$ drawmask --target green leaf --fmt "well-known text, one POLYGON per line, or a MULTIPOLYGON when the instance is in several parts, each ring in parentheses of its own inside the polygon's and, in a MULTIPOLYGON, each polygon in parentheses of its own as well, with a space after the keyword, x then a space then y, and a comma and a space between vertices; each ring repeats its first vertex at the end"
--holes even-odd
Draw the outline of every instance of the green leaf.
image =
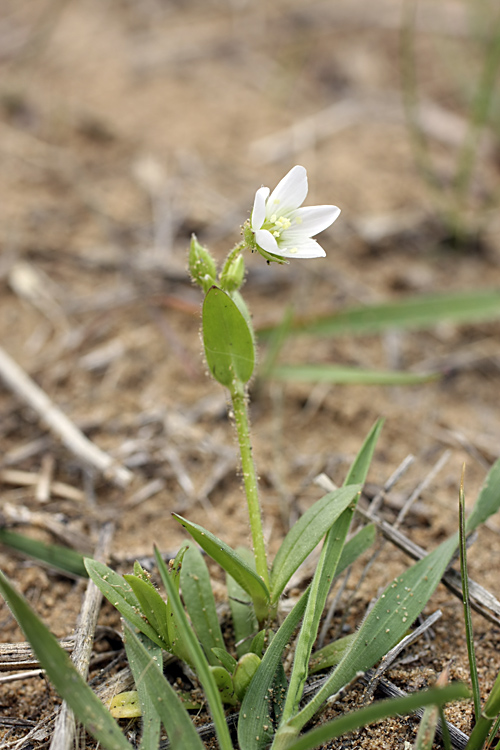
MULTIPOLYGON (((357 335, 378 332, 391 328, 407 328, 420 329, 432 327, 443 321, 468 324, 472 322, 496 319, 500 317, 500 290, 485 290, 480 291, 433 295, 407 298, 397 302, 348 309, 329 315, 307 320, 297 321, 291 325, 291 332, 295 334, 308 334, 334 336, 345 335, 357 335)), ((258 331, 259 337, 266 338, 275 328, 258 331)))
POLYGON ((438 379, 442 376, 438 373, 417 374, 409 372, 374 370, 368 370, 354 367, 324 364, 308 364, 304 365, 284 364, 277 366, 270 371, 269 377, 276 380, 310 382, 316 383, 321 382, 346 385, 412 385, 424 383, 438 379))
POLYGON ((269 593, 266 586, 262 580, 242 558, 224 542, 210 532, 197 524, 191 522, 177 514, 173 513, 173 517, 184 527, 198 544, 228 573, 232 576, 235 580, 251 597, 253 602, 258 602, 265 606, 269 603, 269 593))
POLYGON ((313 504, 293 526, 286 536, 279 549, 274 560, 271 571, 271 604, 276 604, 291 577, 302 563, 325 535, 329 529, 341 514, 361 491, 362 485, 350 485, 329 493, 313 504))
POLYGON ((224 668, 231 674, 233 674, 236 668, 238 663, 236 659, 224 649, 217 647, 213 647, 212 651, 224 668))
MULTIPOLYGON (((167 600, 167 628, 172 651, 177 657, 191 666, 190 649, 186 639, 186 634, 185 629, 177 617, 173 609, 172 603, 169 596, 167 600)), ((179 550, 175 558, 170 564, 168 568, 164 565, 163 570, 168 571, 169 578, 178 595, 180 584, 180 576, 184 557, 188 548, 186 544, 179 550)))
MULTIPOLYGON (((391 649, 404 635, 408 627, 421 612, 438 584, 458 545, 458 534, 457 532, 424 558, 393 580, 371 610, 363 622, 351 647, 318 693, 289 723, 298 732, 328 697, 336 692, 345 684, 351 681, 358 671, 365 671, 371 667, 391 649)), ((497 483, 500 476, 500 458, 491 469, 485 482, 466 526, 468 532, 472 531, 478 524, 483 522, 500 508, 500 488, 497 483)), ((355 471, 356 479, 360 475, 355 471)))
POLYGON ((239 702, 235 693, 232 677, 224 667, 220 666, 210 666, 210 670, 217 686, 222 702, 226 704, 234 706, 239 702))
POLYGON ((336 640, 328 644, 322 648, 314 652, 311 657, 309 664, 309 676, 315 673, 332 667, 339 663, 346 651, 351 646, 356 634, 352 633, 336 640))
POLYGON ((470 694, 466 686, 460 683, 456 683, 443 688, 434 688, 402 697, 394 698, 376 702, 359 710, 348 713, 309 732, 299 739, 286 746, 288 750, 313 750, 321 747, 330 740, 391 716, 409 714, 417 709, 432 705, 442 706, 446 703, 468 698, 470 694))
POLYGON ((241 657, 233 676, 234 689, 237 696, 240 701, 243 700, 245 694, 257 670, 261 663, 261 658, 255 653, 250 652, 241 657))
POLYGON ((117 724, 108 711, 86 683, 56 639, 37 616, 25 600, 10 583, 4 574, 0 572, 0 591, 31 645, 40 663, 59 695, 63 698, 92 736, 107 750, 131 750, 131 746, 126 740, 117 724))
POLYGON ((241 747, 247 750, 262 750, 267 747, 273 736, 273 703, 278 703, 281 697, 283 687, 281 683, 282 673, 281 657, 305 611, 308 595, 306 591, 285 619, 267 649, 246 693, 240 710, 238 726, 238 739, 241 747), (280 684, 275 689, 276 677, 280 684))
POLYGON ((147 684, 149 680, 149 672, 150 668, 156 668, 159 674, 163 676, 163 662, 162 649, 141 632, 135 636, 149 656, 149 661, 144 670, 144 654, 142 649, 137 659, 138 648, 131 645, 130 640, 126 636, 124 642, 128 661, 136 684, 142 719, 142 736, 139 750, 150 750, 154 748, 158 748, 161 728, 161 721, 160 716, 156 709, 155 702, 151 698, 147 688, 147 684))
POLYGON ((370 668, 392 648, 404 635, 408 628, 424 607, 440 580, 457 546, 457 535, 454 535, 431 553, 398 576, 385 590, 363 622, 351 647, 317 694, 289 723, 297 730, 301 729, 320 707, 327 698, 353 679, 358 671, 365 671, 370 668))
POLYGON ((188 620, 181 601, 176 584, 169 572, 157 548, 155 546, 155 557, 162 580, 168 595, 168 599, 177 622, 182 630, 185 643, 189 653, 189 661, 193 664, 208 701, 219 743, 220 750, 233 750, 221 700, 216 684, 206 657, 188 620))
POLYGON ((289 687, 283 712, 283 721, 285 722, 296 714, 302 697, 303 688, 308 675, 308 667, 311 654, 330 588, 335 575, 336 569, 354 512, 355 502, 343 512, 330 529, 326 537, 316 569, 309 590, 309 597, 300 632, 296 643, 295 652, 289 687))
POLYGON ((236 379, 243 383, 248 382, 252 375, 255 361, 255 353, 252 332, 245 318, 232 298, 220 289, 214 286, 206 294, 203 306, 203 337, 206 357, 208 366, 213 377, 221 384, 228 387, 236 379))
MULTIPOLYGON (((172 746, 189 750, 203 750, 204 746, 196 731, 190 717, 178 696, 163 674, 156 659, 144 646, 142 642, 126 622, 124 628, 127 652, 138 690, 140 686, 144 687, 150 707, 156 711, 164 726, 172 746)), ((159 746, 151 744, 146 750, 159 746)))
POLYGON ((376 526, 373 524, 367 524, 354 534, 354 536, 344 545, 336 571, 337 577, 348 567, 352 564, 368 549, 373 545, 376 537, 376 526))
POLYGON ((158 635, 161 640, 170 646, 169 635, 167 625, 167 605, 152 583, 134 575, 125 574, 123 577, 131 587, 138 600, 141 607, 142 613, 158 635))
POLYGON ((134 691, 125 691, 114 696, 108 704, 108 708, 114 719, 135 718, 142 716, 142 711, 138 693, 135 689, 134 691))
MULTIPOLYGON (((237 655, 239 658, 245 653, 252 650, 252 636, 257 633, 258 625, 254 609, 247 593, 235 580, 233 577, 228 574, 226 580, 229 602, 233 624, 237 655)), ((255 561, 252 553, 248 548, 240 547, 235 550, 240 558, 250 567, 255 571, 255 561)))
POLYGON ((375 449, 376 444, 384 423, 384 419, 378 419, 374 424, 366 438, 351 467, 345 480, 344 486, 355 484, 364 484, 369 470, 375 449))
POLYGON ((209 573, 205 562, 198 548, 191 544, 185 552, 181 569, 181 586, 184 602, 196 634, 201 642, 208 660, 212 666, 218 666, 219 659, 213 652, 214 648, 222 648, 224 643, 215 604, 209 573))
POLYGON ((90 577, 103 594, 119 612, 127 620, 159 646, 168 650, 168 644, 161 639, 153 627, 141 616, 141 606, 129 583, 121 576, 104 564, 89 558, 85 558, 85 565, 90 577))
POLYGON ((0 528, 0 543, 1 543, 38 560, 55 569, 85 578, 89 577, 84 564, 84 557, 79 553, 69 548, 58 545, 54 545, 39 541, 17 533, 4 528, 0 528))
POLYGON ((482 524, 493 514, 498 511, 500 504, 500 459, 498 459, 491 468, 485 480, 473 509, 466 522, 466 533, 469 534, 482 524))

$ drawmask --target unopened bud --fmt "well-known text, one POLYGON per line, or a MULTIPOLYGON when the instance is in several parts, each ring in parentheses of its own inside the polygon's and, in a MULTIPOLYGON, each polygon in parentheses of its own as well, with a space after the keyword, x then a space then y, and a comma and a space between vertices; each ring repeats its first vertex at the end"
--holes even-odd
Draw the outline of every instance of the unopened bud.
POLYGON ((242 255, 238 255, 237 257, 229 262, 226 262, 220 277, 220 285, 223 290, 229 293, 239 290, 243 282, 245 273, 245 267, 244 260, 242 255))
POLYGON ((200 244, 193 233, 191 240, 189 255, 189 271, 194 282, 201 286, 205 294, 215 284, 217 271, 215 262, 209 251, 200 244))

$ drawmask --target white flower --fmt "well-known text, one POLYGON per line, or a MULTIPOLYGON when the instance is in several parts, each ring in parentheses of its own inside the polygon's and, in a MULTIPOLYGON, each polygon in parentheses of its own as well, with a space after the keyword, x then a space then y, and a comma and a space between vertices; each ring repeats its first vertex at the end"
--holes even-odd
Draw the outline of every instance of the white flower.
POLYGON ((306 197, 308 191, 307 172, 303 166, 294 166, 280 182, 270 195, 270 188, 262 187, 256 192, 250 225, 257 249, 263 252, 264 257, 275 256, 267 259, 276 260, 292 258, 313 258, 325 256, 325 251, 312 237, 330 226, 340 214, 340 209, 335 206, 317 206, 300 208, 306 197))

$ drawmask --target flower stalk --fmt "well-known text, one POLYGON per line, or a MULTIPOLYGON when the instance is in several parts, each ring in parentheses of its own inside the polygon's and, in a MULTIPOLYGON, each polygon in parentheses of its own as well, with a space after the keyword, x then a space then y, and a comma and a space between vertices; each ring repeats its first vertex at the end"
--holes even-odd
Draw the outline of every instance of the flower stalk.
MULTIPOLYGON (((241 457, 242 472, 247 501, 249 517, 256 568, 257 573, 269 589, 270 584, 265 546, 262 525, 261 511, 258 494, 258 485, 251 445, 247 405, 247 397, 244 386, 239 380, 235 379, 229 388, 231 397, 235 422, 241 457)), ((258 620, 266 619, 268 613, 256 613, 258 620)))

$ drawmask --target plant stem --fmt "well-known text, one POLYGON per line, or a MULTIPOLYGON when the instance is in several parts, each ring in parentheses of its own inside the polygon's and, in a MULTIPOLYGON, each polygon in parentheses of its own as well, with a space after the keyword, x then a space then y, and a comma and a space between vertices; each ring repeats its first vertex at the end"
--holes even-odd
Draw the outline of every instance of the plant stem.
POLYGON ((244 386, 241 382, 235 379, 229 388, 231 396, 241 458, 243 477, 247 501, 254 553, 257 574, 262 578, 268 589, 270 585, 262 526, 261 512, 258 494, 258 486, 250 439, 249 425, 247 407, 247 399, 244 386))

